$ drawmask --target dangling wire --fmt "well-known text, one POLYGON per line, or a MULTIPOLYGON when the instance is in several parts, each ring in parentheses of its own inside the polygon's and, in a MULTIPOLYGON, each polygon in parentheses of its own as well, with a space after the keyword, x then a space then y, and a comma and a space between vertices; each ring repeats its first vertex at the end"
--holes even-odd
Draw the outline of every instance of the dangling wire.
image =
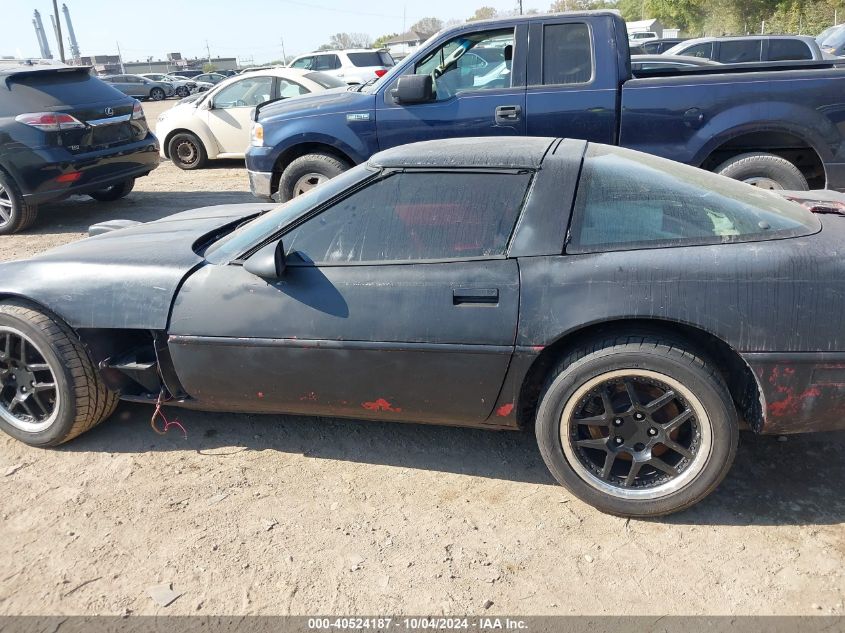
POLYGON ((164 435, 168 432, 170 427, 174 426, 179 428, 182 432, 185 440, 187 440, 187 432, 183 425, 177 419, 169 420, 164 413, 162 409, 163 405, 170 400, 170 397, 164 398, 165 391, 163 387, 156 402, 156 407, 151 419, 150 425, 154 432, 159 435, 164 435), (164 425, 163 430, 158 429, 157 419, 161 419, 164 425))

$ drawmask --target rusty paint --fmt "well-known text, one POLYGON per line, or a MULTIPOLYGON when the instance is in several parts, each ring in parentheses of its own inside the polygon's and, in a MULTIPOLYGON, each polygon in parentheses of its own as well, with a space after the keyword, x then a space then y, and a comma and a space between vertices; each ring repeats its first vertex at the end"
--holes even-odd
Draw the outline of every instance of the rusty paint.
POLYGON ((506 417, 510 415, 514 407, 513 403, 508 403, 499 407, 496 411, 496 415, 500 417, 506 417))
POLYGON ((260 399, 264 398, 264 393, 259 391, 257 394, 257 397, 260 399))
POLYGON ((362 408, 373 411, 402 412, 402 409, 397 407, 393 407, 391 403, 383 398, 380 398, 374 401, 362 403, 362 408))
POLYGON ((298 399, 301 401, 310 401, 314 402, 318 400, 317 396, 315 392, 310 392, 306 394, 305 394, 298 399))
POLYGON ((817 387, 810 387, 797 394, 794 386, 782 383, 794 379, 795 368, 787 366, 779 367, 775 366, 772 370, 768 382, 774 387, 774 392, 782 396, 782 399, 770 402, 767 408, 768 413, 774 417, 780 417, 796 415, 807 406, 809 400, 816 398, 821 395, 821 390, 817 387))

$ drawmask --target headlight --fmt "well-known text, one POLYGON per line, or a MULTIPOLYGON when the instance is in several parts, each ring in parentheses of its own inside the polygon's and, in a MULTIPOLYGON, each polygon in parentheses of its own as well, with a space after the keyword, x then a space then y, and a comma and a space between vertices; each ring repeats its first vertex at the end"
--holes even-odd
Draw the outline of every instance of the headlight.
POLYGON ((263 125, 257 122, 253 122, 251 129, 251 139, 250 144, 253 146, 259 147, 263 146, 264 142, 264 134, 263 125))

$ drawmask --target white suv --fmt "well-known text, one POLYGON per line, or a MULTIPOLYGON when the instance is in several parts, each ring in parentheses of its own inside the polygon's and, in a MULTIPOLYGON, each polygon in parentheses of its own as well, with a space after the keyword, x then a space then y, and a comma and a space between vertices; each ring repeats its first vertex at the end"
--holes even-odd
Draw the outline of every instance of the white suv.
POLYGON ((350 49, 316 52, 299 56, 290 63, 289 67, 321 72, 340 78, 348 84, 354 84, 365 83, 384 75, 395 63, 389 52, 385 50, 367 49, 350 49))

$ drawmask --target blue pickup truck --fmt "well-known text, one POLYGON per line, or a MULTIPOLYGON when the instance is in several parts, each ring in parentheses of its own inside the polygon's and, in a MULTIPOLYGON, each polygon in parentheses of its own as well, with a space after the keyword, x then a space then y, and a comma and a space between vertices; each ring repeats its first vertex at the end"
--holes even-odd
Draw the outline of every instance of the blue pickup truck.
POLYGON ((370 84, 271 103, 257 109, 247 161, 252 192, 258 197, 288 200, 386 148, 411 142, 459 136, 519 135, 575 138, 627 147, 694 165, 766 188, 798 190, 817 188, 845 189, 845 71, 828 62, 788 62, 651 71, 632 76, 625 21, 611 11, 519 17, 473 22, 439 32, 384 76, 370 84))

